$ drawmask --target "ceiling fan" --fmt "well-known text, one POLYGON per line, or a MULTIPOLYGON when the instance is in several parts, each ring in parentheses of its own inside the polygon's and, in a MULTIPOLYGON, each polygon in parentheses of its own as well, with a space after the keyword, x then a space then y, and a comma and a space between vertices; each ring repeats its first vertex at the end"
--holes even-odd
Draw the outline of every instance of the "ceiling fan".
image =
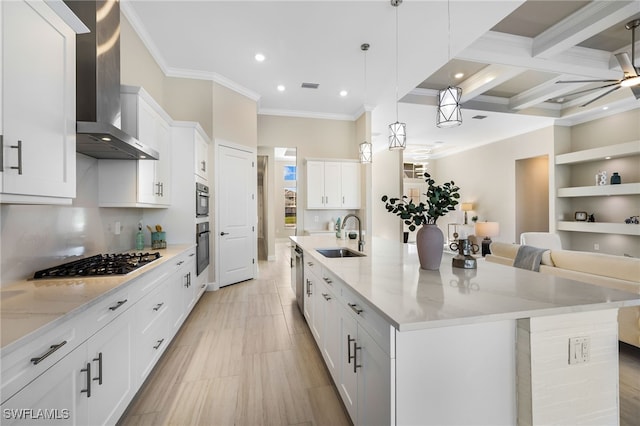
POLYGON ((586 80, 558 81, 555 83, 587 83, 594 82, 611 83, 597 87, 571 93, 563 96, 563 98, 576 96, 585 93, 606 88, 610 89, 580 106, 582 107, 586 106, 597 100, 622 87, 630 87, 636 99, 640 99, 640 68, 635 67, 635 29, 640 26, 640 19, 636 19, 626 23, 625 28, 632 31, 631 54, 631 60, 627 52, 616 53, 615 56, 623 72, 623 77, 617 80, 586 80))

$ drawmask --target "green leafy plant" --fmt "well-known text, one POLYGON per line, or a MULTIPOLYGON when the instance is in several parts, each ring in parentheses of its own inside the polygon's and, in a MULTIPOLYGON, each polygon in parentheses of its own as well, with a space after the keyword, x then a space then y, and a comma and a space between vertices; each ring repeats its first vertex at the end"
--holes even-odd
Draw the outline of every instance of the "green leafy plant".
POLYGON ((476 223, 478 220, 478 216, 474 216, 471 218, 472 222, 476 223))
POLYGON ((445 215, 450 211, 454 211, 460 197, 458 188, 453 181, 447 182, 441 185, 435 185, 435 182, 428 173, 425 173, 425 182, 429 185, 426 194, 427 200, 426 205, 423 201, 415 204, 412 199, 404 195, 400 198, 391 198, 386 195, 382 197, 381 201, 385 203, 387 211, 395 214, 400 217, 409 228, 410 231, 414 231, 416 227, 425 224, 435 224, 438 218, 445 215))

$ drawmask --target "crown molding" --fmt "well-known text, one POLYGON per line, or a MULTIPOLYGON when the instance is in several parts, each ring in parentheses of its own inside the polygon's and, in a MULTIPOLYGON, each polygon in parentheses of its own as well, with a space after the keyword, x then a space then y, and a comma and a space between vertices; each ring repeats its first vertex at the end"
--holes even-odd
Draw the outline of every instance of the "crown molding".
POLYGON ((258 115, 264 115, 281 116, 288 117, 305 118, 324 119, 346 121, 355 121, 357 117, 351 116, 352 115, 340 114, 326 113, 307 111, 290 110, 270 109, 266 109, 260 108, 258 111, 258 115))

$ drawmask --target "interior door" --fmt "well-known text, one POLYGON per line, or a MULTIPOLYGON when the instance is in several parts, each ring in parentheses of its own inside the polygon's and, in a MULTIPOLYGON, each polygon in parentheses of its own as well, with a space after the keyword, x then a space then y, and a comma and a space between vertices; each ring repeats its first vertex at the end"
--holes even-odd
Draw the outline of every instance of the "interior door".
POLYGON ((255 195, 257 178, 255 164, 255 153, 222 145, 220 145, 218 159, 218 196, 217 204, 219 215, 219 221, 217 243, 219 256, 220 286, 223 286, 255 278, 255 259, 257 212, 255 195))

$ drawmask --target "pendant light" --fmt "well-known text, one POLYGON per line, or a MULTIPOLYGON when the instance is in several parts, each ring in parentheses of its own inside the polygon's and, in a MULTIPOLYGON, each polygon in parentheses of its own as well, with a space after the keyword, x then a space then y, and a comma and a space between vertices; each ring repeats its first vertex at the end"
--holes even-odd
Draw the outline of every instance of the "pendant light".
MULTIPOLYGON (((460 101, 462 94, 462 88, 450 86, 445 89, 438 91, 438 102, 436 124, 438 128, 454 127, 462 124, 462 118, 460 101)), ((448 20, 448 63, 451 59, 450 46, 450 31, 451 22, 450 15, 450 1, 447 2, 448 20)))
MULTIPOLYGON (((372 163, 372 144, 366 140, 359 145, 359 153, 360 163, 372 163)), ((364 83, 365 87, 364 96, 364 110, 366 116, 367 94, 367 80, 366 67, 367 69, 366 60, 366 54, 370 46, 369 44, 365 43, 359 46, 364 53, 364 83)))
POLYGON ((402 2, 402 0, 390 0, 391 5, 396 8, 396 88, 396 122, 389 125, 389 150, 404 150, 406 146, 406 123, 400 123, 398 119, 398 11, 398 7, 402 2))

